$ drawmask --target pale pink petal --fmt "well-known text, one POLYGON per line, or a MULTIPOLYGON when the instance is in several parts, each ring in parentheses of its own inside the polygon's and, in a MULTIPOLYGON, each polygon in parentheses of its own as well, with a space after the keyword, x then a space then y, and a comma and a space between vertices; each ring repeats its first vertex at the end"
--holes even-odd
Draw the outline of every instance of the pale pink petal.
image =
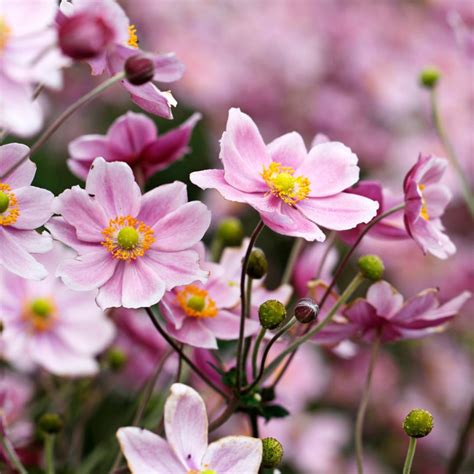
POLYGON ((218 308, 231 308, 239 302, 240 298, 240 293, 239 286, 232 283, 228 280, 228 274, 223 272, 219 275, 213 274, 212 265, 210 268, 211 276, 205 286, 206 289, 218 308))
POLYGON ((52 205, 54 196, 50 191, 31 186, 15 189, 15 195, 17 199, 20 210, 20 214, 17 220, 12 226, 18 229, 35 229, 45 224, 52 214, 52 205))
POLYGON ((132 427, 120 428, 117 432, 117 436, 122 451, 132 474, 184 474, 187 468, 179 461, 167 442, 157 435, 149 431, 140 428, 132 427))
POLYGON ((171 386, 170 393, 166 401, 164 411, 164 418, 166 437, 172 448, 182 463, 190 469, 200 470, 201 461, 206 451, 208 439, 208 423, 206 409, 204 402, 200 395, 192 388, 182 384, 176 383, 171 386))
POLYGON ((364 330, 373 327, 377 326, 381 321, 379 317, 375 307, 367 301, 361 298, 357 298, 354 302, 349 305, 343 314, 348 318, 350 322, 356 324, 360 329, 364 330))
POLYGON ((46 224, 45 226, 50 232, 54 239, 59 241, 70 247, 78 253, 86 253, 98 250, 98 246, 94 243, 89 242, 78 239, 74 227, 66 222, 62 217, 52 217, 46 224))
POLYGON ((124 265, 117 264, 114 272, 110 279, 101 286, 96 298, 96 302, 102 310, 113 307, 118 307, 122 306, 123 275, 125 267, 124 265))
POLYGON ((26 145, 17 143, 12 143, 0 146, 0 173, 1 181, 4 182, 14 189, 30 185, 33 180, 36 170, 36 166, 29 158, 25 161, 13 172, 5 179, 3 179, 4 174, 8 172, 12 166, 16 165, 19 160, 29 152, 29 148, 26 145))
POLYGON ((208 469, 213 470, 220 474, 258 474, 262 458, 262 443, 260 439, 243 436, 228 436, 210 444, 208 447, 202 462, 202 469, 208 469))
POLYGON ((170 106, 175 104, 170 93, 160 91, 155 85, 150 82, 140 86, 134 86, 126 81, 121 82, 124 87, 131 95, 132 101, 145 111, 152 114, 169 119, 173 118, 170 106))
POLYGON ((183 75, 185 68, 184 64, 180 62, 172 52, 168 54, 157 55, 153 58, 155 66, 155 73, 153 79, 158 82, 173 82, 179 80, 183 75))
MULTIPOLYGON (((212 331, 212 332, 218 339, 227 340, 234 340, 239 338, 240 317, 237 315, 228 311, 220 309, 217 315, 213 318, 207 318, 203 319, 202 324, 212 331)), ((259 323, 252 319, 246 319, 245 326, 245 331, 244 333, 245 337, 253 335, 257 333, 261 327, 259 323)))
POLYGON ((403 304, 403 296, 396 291, 387 281, 383 281, 372 284, 367 293, 367 300, 377 311, 378 315, 389 318, 399 311, 403 304))
POLYGON ((289 166, 296 170, 307 157, 307 151, 302 137, 296 132, 291 132, 277 138, 267 145, 267 150, 272 161, 282 164, 284 166, 289 166))
POLYGON ((178 328, 172 323, 167 324, 167 331, 172 337, 181 342, 192 346, 210 349, 218 349, 216 337, 213 332, 209 329, 197 318, 191 317, 187 317, 181 320, 181 327, 178 328))
POLYGON ((428 215, 430 219, 438 218, 442 216, 447 206, 450 201, 452 196, 450 190, 446 186, 438 185, 433 185, 428 187, 421 193, 425 201, 428 215))
POLYGON ((112 157, 109 150, 107 138, 100 135, 85 135, 74 140, 69 144, 68 149, 70 158, 67 162, 67 164, 72 173, 84 180, 86 180, 89 170, 95 158, 102 157, 111 162, 113 157, 112 157))
POLYGON ((38 233, 40 232, 25 230, 21 230, 10 228, 8 232, 16 242, 20 244, 27 252, 32 253, 44 253, 48 252, 52 249, 53 241, 50 234, 47 232, 38 233))

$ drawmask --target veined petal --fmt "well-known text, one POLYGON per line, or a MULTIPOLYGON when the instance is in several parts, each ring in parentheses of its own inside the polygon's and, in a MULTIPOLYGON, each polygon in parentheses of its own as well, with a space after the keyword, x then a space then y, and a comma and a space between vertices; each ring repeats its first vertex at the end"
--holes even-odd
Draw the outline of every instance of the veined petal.
MULTIPOLYGON (((29 149, 26 145, 17 143, 12 143, 0 146, 0 176, 2 176, 28 153, 29 149)), ((36 165, 29 159, 27 159, 14 171, 4 179, 2 177, 1 181, 6 183, 13 189, 31 185, 36 171, 36 165)))
POLYGON ((17 199, 20 210, 20 213, 18 218, 12 227, 19 229, 35 229, 45 224, 52 214, 52 205, 54 196, 50 191, 31 186, 15 189, 15 195, 17 199))
POLYGON ((307 157, 307 151, 301 135, 296 132, 290 132, 275 139, 267 145, 267 150, 272 161, 279 163, 284 166, 288 166, 297 169, 304 161, 307 157))

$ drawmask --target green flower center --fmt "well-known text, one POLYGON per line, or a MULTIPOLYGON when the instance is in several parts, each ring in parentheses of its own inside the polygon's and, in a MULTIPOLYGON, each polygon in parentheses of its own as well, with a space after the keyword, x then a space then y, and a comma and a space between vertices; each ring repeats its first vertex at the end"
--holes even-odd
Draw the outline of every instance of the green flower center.
POLYGON ((31 311, 35 316, 39 318, 46 319, 53 313, 54 307, 50 299, 44 298, 38 298, 32 302, 31 307, 31 311))
POLYGON ((282 193, 288 194, 293 192, 296 182, 296 178, 289 173, 285 172, 282 172, 273 179, 273 183, 276 189, 282 193))
POLYGON ((119 245, 122 249, 129 250, 133 249, 138 245, 139 241, 139 232, 133 227, 129 226, 121 229, 118 233, 117 237, 117 241, 119 245))
POLYGON ((199 295, 192 295, 187 301, 187 306, 192 309, 199 312, 203 311, 205 307, 206 301, 204 297, 199 295))
POLYGON ((5 212, 8 208, 10 203, 10 199, 8 194, 7 194, 2 191, 0 191, 0 213, 1 213, 5 212))

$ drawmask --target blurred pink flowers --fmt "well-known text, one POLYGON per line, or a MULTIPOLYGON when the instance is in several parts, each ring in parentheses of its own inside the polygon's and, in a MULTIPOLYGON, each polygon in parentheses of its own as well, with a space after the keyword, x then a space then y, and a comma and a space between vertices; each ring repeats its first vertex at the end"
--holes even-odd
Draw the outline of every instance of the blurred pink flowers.
POLYGON ((356 156, 343 144, 336 142, 319 143, 308 152, 300 135, 294 132, 281 136, 266 146, 253 120, 238 109, 230 109, 226 130, 222 136, 220 157, 225 170, 208 170, 191 173, 190 180, 203 189, 212 188, 216 189, 228 200, 248 203, 258 211, 264 223, 274 231, 286 235, 301 237, 307 240, 324 241, 325 235, 317 225, 336 230, 351 229, 361 222, 369 222, 375 215, 379 203, 361 196, 343 192, 359 180, 359 171, 356 156))
POLYGON ((87 179, 85 191, 77 186, 63 192, 55 201, 55 211, 61 215, 50 220, 47 226, 53 236, 76 250, 78 257, 64 261, 59 266, 57 273, 69 287, 81 291, 99 289, 97 302, 101 308, 118 307, 138 308, 150 306, 160 301, 165 291, 197 280, 204 281, 208 275, 198 265, 199 254, 191 248, 200 241, 210 223, 210 213, 202 202, 187 202, 186 185, 176 182, 158 187, 142 196, 129 166, 122 162, 107 163, 103 158, 96 158, 87 179))
MULTIPOLYGON (((30 254, 45 253, 51 249, 52 243, 51 236, 47 232, 39 233, 34 230, 44 225, 48 220, 52 213, 53 194, 47 190, 31 186, 36 170, 36 165, 28 159, 12 172, 4 181, 0 181, 0 266, 24 278, 39 280, 47 276, 47 270, 30 254)), ((12 143, 0 147, 0 176, 4 174, 21 159, 28 151, 28 147, 22 144, 12 143)))
POLYGON ((119 428, 117 436, 131 472, 137 474, 164 474, 185 472, 190 473, 204 473, 235 474, 239 473, 258 474, 262 457, 262 440, 245 436, 228 436, 208 445, 208 423, 205 404, 202 398, 194 389, 182 384, 173 384, 166 402, 164 412, 164 419, 167 441, 152 432, 134 427, 119 428))
POLYGON ((178 127, 159 136, 154 122, 143 114, 129 112, 114 121, 106 135, 86 135, 78 138, 69 144, 70 159, 68 163, 70 170, 78 177, 85 180, 94 159, 99 156, 108 161, 124 161, 130 165, 137 179, 147 179, 157 172, 167 167, 184 156, 189 150, 188 145, 191 134, 195 125, 201 116, 197 113, 193 114, 188 120, 178 127))

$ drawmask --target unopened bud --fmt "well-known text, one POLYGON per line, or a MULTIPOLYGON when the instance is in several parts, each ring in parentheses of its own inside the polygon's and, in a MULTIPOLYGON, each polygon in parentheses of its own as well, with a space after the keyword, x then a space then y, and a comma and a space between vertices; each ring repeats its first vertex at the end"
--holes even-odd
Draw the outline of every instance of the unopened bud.
POLYGON ((62 430, 63 426, 63 420, 58 414, 54 413, 44 413, 40 418, 38 422, 39 428, 44 432, 48 434, 57 434, 62 430))
POLYGON ((422 86, 428 89, 433 89, 437 84, 440 78, 440 74, 439 70, 433 67, 426 67, 421 73, 419 77, 419 81, 422 86))
POLYGON ((222 242, 224 246, 237 246, 241 244, 244 234, 243 228, 241 223, 239 219, 233 218, 228 218, 221 221, 217 229, 217 236, 222 242))
POLYGON ((126 354, 120 349, 116 347, 111 347, 107 353, 107 361, 108 365, 112 371, 120 371, 127 362, 128 358, 126 354))
POLYGON ((384 265, 382 260, 378 256, 372 255, 366 255, 359 258, 358 262, 358 266, 360 271, 365 278, 374 282, 378 281, 382 278, 384 271, 384 265))
POLYGON ((313 321, 317 318, 319 311, 319 306, 310 298, 301 298, 297 303, 294 309, 294 315, 297 320, 301 323, 305 324, 309 323, 313 321))
POLYGON ((100 17, 90 13, 82 12, 65 19, 59 27, 58 31, 59 45, 63 53, 75 60, 82 60, 91 59, 102 53, 110 45, 114 38, 114 33, 110 26, 100 17))
POLYGON ((278 466, 281 462, 284 453, 282 445, 276 438, 269 437, 262 439, 263 454, 262 452, 262 467, 267 468, 274 468, 278 466))
POLYGON ((263 277, 267 273, 268 267, 268 263, 266 257, 264 253, 261 249, 254 248, 251 253, 248 262, 246 272, 249 277, 255 279, 259 279, 263 277))
POLYGON ((407 435, 414 438, 419 438, 427 436, 432 430, 433 426, 433 417, 430 412, 423 409, 414 409, 409 412, 405 419, 403 423, 403 428, 407 435))
POLYGON ((0 320, 0 334, 2 334, 4 329, 4 325, 3 320, 0 320))
POLYGON ((284 320, 286 316, 286 309, 284 305, 280 302, 276 300, 267 300, 260 306, 258 311, 259 317, 260 322, 263 328, 272 330, 279 326, 284 320))
POLYGON ((142 85, 152 80, 154 76, 155 72, 155 66, 153 62, 150 58, 145 55, 141 54, 137 54, 128 58, 125 63, 125 72, 127 81, 133 85, 142 85))

